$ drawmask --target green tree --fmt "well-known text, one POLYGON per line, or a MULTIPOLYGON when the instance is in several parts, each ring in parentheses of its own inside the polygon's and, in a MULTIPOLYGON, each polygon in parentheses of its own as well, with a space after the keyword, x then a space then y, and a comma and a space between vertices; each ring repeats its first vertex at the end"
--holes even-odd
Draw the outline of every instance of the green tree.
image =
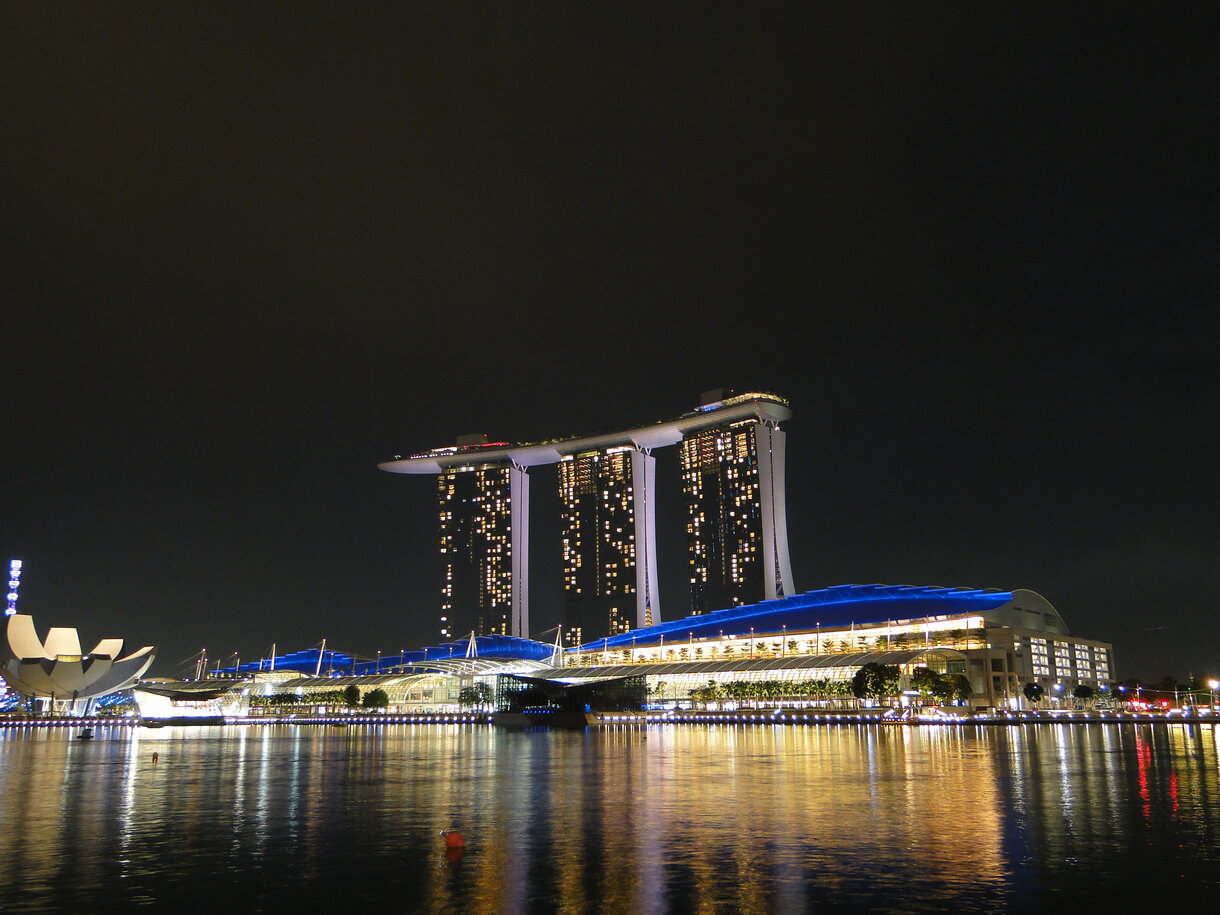
POLYGON ((969 700, 973 694, 973 690, 969 680, 964 674, 952 674, 947 677, 953 683, 954 689, 954 698, 964 702, 969 700))
POLYGON ((898 689, 900 670, 897 665, 883 665, 873 661, 862 666, 852 678, 852 693, 859 699, 878 699, 895 695, 898 689))
POLYGON ((479 682, 461 689, 458 698, 459 707, 467 708, 486 708, 492 704, 492 689, 488 683, 479 682))
MULTIPOLYGON (((932 695, 938 702, 945 703, 950 702, 958 697, 959 685, 954 678, 961 675, 943 675, 938 677, 932 689, 932 695)), ((969 688, 967 683, 966 698, 969 696, 969 688)))
POLYGON ((694 702, 703 704, 705 708, 710 702, 717 702, 725 697, 725 693, 724 689, 713 681, 709 681, 707 685, 690 690, 690 697, 694 702))
POLYGON ((1095 697, 1095 690, 1086 684, 1079 684, 1073 691, 1073 697, 1081 702, 1088 703, 1095 697))
POLYGON ((913 689, 918 690, 922 697, 935 697, 942 684, 941 675, 927 666, 915 668, 911 675, 911 685, 913 689))
POLYGON ((389 699, 388 695, 384 689, 378 687, 371 690, 364 695, 362 702, 363 708, 386 708, 389 704, 389 699))
POLYGON ((1039 703, 1043 698, 1044 694, 1044 690, 1042 686, 1035 682, 1029 682, 1024 685, 1023 690, 1023 694, 1028 701, 1035 704, 1039 703))
POLYGON ((342 690, 342 700, 349 708, 353 708, 359 705, 361 696, 359 688, 354 684, 350 684, 342 690))

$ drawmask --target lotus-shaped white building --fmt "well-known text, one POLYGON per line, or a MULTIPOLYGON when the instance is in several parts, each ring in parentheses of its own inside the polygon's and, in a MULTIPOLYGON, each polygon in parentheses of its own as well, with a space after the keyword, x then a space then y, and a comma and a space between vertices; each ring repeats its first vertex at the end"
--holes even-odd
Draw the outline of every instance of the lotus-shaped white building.
POLYGON ((154 661, 154 646, 146 646, 122 658, 124 639, 102 639, 90 653, 82 653, 77 630, 73 628, 51 628, 44 643, 37 635, 31 615, 14 614, 8 618, 7 639, 13 658, 0 673, 16 691, 26 696, 46 700, 69 714, 87 714, 94 699, 132 686, 154 661))

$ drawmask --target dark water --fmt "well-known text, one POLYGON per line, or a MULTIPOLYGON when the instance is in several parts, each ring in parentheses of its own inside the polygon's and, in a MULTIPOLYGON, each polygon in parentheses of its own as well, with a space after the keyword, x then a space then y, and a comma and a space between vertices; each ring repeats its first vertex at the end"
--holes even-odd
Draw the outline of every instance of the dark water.
POLYGON ((1214 908, 1220 888, 1220 774, 1214 725, 1043 724, 1006 727, 659 725, 636 729, 511 732, 480 725, 298 726, 97 730, 97 740, 80 742, 61 730, 0 730, 0 912, 190 911, 572 912, 1067 911, 1214 908), (447 854, 437 832, 455 825, 468 840, 464 853, 447 854))

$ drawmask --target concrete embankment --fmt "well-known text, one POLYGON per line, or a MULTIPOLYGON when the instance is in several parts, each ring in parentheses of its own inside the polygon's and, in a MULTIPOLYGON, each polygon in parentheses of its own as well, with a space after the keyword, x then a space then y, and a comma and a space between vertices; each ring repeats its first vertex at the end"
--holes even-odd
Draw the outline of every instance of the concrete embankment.
MULTIPOLYGON (((728 711, 668 710, 631 712, 591 713, 585 716, 585 726, 634 727, 652 725, 847 725, 950 726, 980 725, 991 726, 1053 724, 1220 724, 1220 714, 1194 711, 1187 713, 1160 713, 1115 711, 1017 712, 995 712, 960 714, 887 714, 890 710, 741 709, 728 711)), ((267 715, 206 721, 126 718, 0 718, 0 728, 54 728, 211 726, 222 725, 356 726, 404 724, 491 724, 494 716, 486 712, 422 713, 377 713, 346 715, 307 715, 281 716, 267 715)), ((515 722, 498 722, 520 726, 547 726, 541 718, 515 722)))

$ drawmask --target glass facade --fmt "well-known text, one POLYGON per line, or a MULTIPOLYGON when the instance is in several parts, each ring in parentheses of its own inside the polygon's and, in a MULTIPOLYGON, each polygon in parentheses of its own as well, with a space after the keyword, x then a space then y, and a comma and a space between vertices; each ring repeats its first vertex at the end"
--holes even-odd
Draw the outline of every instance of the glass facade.
POLYGON ((512 560, 510 467, 447 468, 438 477, 440 551, 444 561, 441 614, 439 634, 442 639, 461 638, 473 631, 478 635, 511 635, 512 589, 512 560))
POLYGON ((699 614, 764 600, 764 574, 761 563, 763 534, 760 497, 757 421, 747 420, 726 426, 694 432, 681 440, 680 459, 687 515, 690 579, 690 613, 699 614))
POLYGON ((630 449, 616 449, 605 452, 587 452, 566 457, 558 463, 559 488, 563 506, 562 537, 564 589, 563 644, 570 647, 597 638, 626 632, 634 626, 637 557, 635 503, 630 449))

